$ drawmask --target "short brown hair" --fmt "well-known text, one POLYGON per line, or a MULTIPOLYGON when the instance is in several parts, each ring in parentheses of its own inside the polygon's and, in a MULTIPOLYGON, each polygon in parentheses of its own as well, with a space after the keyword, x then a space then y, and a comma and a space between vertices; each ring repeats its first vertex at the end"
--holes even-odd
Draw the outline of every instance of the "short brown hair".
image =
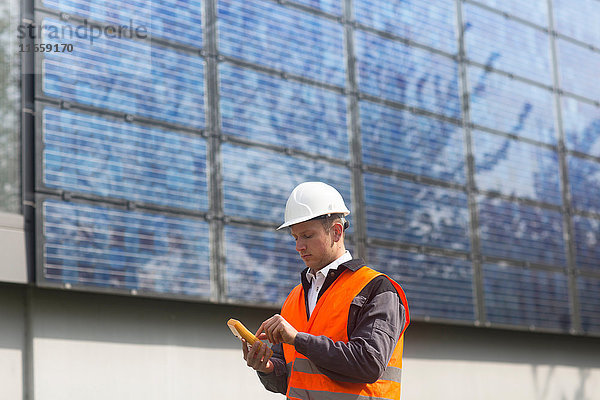
POLYGON ((342 224, 344 232, 349 226, 349 222, 345 219, 344 215, 340 213, 334 214, 328 214, 314 218, 316 219, 320 219, 327 233, 334 224, 338 222, 342 224))

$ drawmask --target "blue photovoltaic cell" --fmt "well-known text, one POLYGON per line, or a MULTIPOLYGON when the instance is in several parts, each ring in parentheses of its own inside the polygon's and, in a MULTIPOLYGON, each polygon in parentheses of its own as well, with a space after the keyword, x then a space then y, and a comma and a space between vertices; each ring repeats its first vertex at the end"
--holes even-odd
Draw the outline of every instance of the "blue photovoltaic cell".
POLYGON ((472 270, 471 263, 464 260, 438 256, 433 256, 371 246, 368 250, 369 254, 368 265, 377 270, 389 276, 401 285, 407 297, 410 313, 412 317, 416 316, 471 321, 475 319, 472 288, 472 270))
POLYGON ((553 145, 557 143, 554 121, 554 99, 551 91, 534 86, 476 67, 468 66, 470 111, 471 119, 474 124, 498 130, 553 145))
POLYGON ((356 21, 367 26, 399 36, 403 38, 451 53, 456 53, 457 49, 456 28, 456 8, 453 2, 441 0, 434 0, 425 2, 417 0, 354 0, 356 21))
POLYGON ((573 218, 576 261, 577 268, 595 270, 600 273, 600 220, 575 215, 573 218))
POLYGON ((268 221, 278 224, 283 223, 285 205, 288 197, 295 186, 306 181, 323 181, 333 186, 341 193, 348 208, 352 212, 351 195, 351 174, 349 169, 322 162, 297 158, 269 151, 224 144, 222 148, 224 200, 224 210, 227 215, 268 221))
POLYGON ((487 5, 498 10, 527 21, 544 27, 548 25, 548 0, 531 0, 527 1, 515 0, 477 0, 479 3, 487 5))
POLYGON ((554 16, 554 24, 555 28, 559 33, 600 48, 600 24, 597 22, 600 21, 600 2, 597 0, 577 0, 577 3, 570 0, 553 0, 554 16))
POLYGON ((43 276, 46 281, 56 283, 139 291, 139 292, 173 294, 209 297, 211 292, 210 286, 208 224, 200 220, 138 212, 110 209, 105 207, 45 200, 43 204, 43 276))
POLYGON ((454 190, 415 183, 401 180, 394 177, 372 174, 365 174, 364 178, 367 222, 367 235, 371 237, 400 242, 438 247, 457 250, 468 251, 470 247, 468 232, 468 220, 467 197, 465 193, 454 190))
POLYGON ((300 272, 306 267, 295 250, 295 243, 292 237, 286 231, 262 230, 245 227, 231 226, 225 226, 225 235, 226 267, 225 273, 226 287, 226 296, 228 300, 257 303, 268 303, 280 307, 292 288, 300 282, 300 272))
POLYGON ((567 147, 571 150, 577 151, 595 156, 600 158, 600 107, 578 101, 572 98, 562 97, 562 117, 567 147))
POLYGON ((288 7, 279 5, 272 1, 254 0, 223 0, 218 3, 219 33, 219 50, 224 54, 294 74, 340 86, 345 86, 345 70, 343 28, 341 24, 288 7))
POLYGON ((559 72, 561 88, 566 91, 571 92, 596 101, 600 101, 600 79, 598 79, 600 68, 600 54, 589 49, 557 38, 559 72))
POLYGON ((308 6, 315 9, 319 10, 336 15, 341 15, 342 11, 342 4, 344 0, 291 0, 290 2, 296 3, 308 6))
POLYGON ((483 9, 471 4, 465 4, 465 46, 468 59, 494 68, 546 84, 552 84, 550 61, 550 51, 548 35, 542 31, 506 18, 502 16, 483 9))
POLYGON ((222 63, 220 67, 220 89, 221 111, 223 132, 255 141, 293 148, 317 154, 343 159, 349 159, 349 147, 346 116, 347 108, 346 97, 334 92, 248 70, 222 63))
MULTIPOLYGON (((64 100, 79 102, 85 104, 198 128, 204 127, 204 62, 201 58, 145 43, 124 39, 108 39, 103 37, 91 44, 86 40, 75 37, 68 42, 74 45, 73 53, 59 52, 45 53, 42 68, 44 94, 64 100)), ((46 19, 43 24, 49 24, 60 28, 73 29, 72 25, 54 20, 46 19)), ((44 43, 60 43, 60 39, 54 39, 47 29, 44 43)))
POLYGON ((600 162, 589 160, 571 156, 568 156, 568 167, 569 181, 572 199, 572 204, 575 209, 600 213, 600 162))
POLYGON ((465 183, 464 149, 463 134, 462 128, 451 123, 366 101, 360 101, 360 121, 363 156, 364 163, 392 170, 402 171, 458 183, 465 183))
POLYGON ((132 124, 48 107, 43 111, 43 182, 47 187, 119 198, 145 203, 152 203, 195 210, 204 210, 208 209, 206 166, 206 146, 202 138, 132 124))
POLYGON ((421 49, 412 47, 368 33, 355 31, 359 89, 368 94, 458 119, 461 115, 460 104, 458 92, 458 64, 450 58, 421 49))
MULTIPOLYGON (((128 30, 121 29, 122 37, 159 37, 197 47, 202 47, 202 5, 200 1, 188 0, 177 0, 175 9, 173 0, 136 0, 132 1, 110 0, 43 0, 43 6, 92 20, 89 24, 100 22, 107 26, 111 26, 117 28, 114 34, 118 35, 118 27, 126 26, 128 30)), ((86 28, 87 34, 96 36, 107 35, 104 29, 101 34, 99 28, 86 28)), ((80 32, 84 31, 83 27, 80 32)))
POLYGON ((581 322, 583 330, 587 333, 600 333, 600 298, 597 293, 600 293, 600 279, 589 277, 583 277, 581 276, 577 278, 577 287, 579 299, 581 322))
POLYGON ((570 318, 568 284, 567 277, 564 273, 528 269, 492 264, 483 264, 483 282, 485 306, 487 319, 493 323, 553 329, 568 332, 570 328, 570 318))
POLYGON ((563 225, 561 213, 554 211, 506 201, 499 199, 488 199, 480 195, 478 200, 481 246, 483 255, 557 266, 564 266, 566 262, 565 247, 563 236, 563 225))
POLYGON ((477 188, 489 191, 493 191, 510 196, 515 196, 558 205, 562 203, 560 188, 558 154, 554 151, 534 145, 481 131, 473 131, 473 150, 475 161, 475 177, 477 188))

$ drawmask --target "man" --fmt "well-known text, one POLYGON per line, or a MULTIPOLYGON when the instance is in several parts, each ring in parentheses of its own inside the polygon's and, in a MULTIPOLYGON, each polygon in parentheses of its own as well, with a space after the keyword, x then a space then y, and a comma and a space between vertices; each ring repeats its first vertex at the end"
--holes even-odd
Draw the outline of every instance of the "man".
POLYGON ((301 274, 301 282, 287 297, 281 312, 263 322, 255 335, 262 339, 267 339, 272 343, 273 357, 267 358, 267 346, 258 341, 250 348, 243 342, 243 355, 248 365, 257 371, 261 381, 267 390, 285 394, 290 399, 316 400, 375 399, 399 399, 404 331, 410 322, 406 298, 400 286, 388 277, 369 268, 359 259, 354 259, 344 247, 344 237, 348 224, 345 217, 350 213, 337 189, 320 182, 305 182, 295 188, 286 203, 285 222, 277 229, 288 228, 296 242, 296 249, 307 267, 301 274))

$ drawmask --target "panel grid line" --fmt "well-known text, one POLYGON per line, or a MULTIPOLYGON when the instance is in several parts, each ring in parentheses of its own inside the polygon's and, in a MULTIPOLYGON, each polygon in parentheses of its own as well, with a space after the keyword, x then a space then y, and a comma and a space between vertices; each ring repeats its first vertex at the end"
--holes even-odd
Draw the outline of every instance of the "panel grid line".
POLYGON ((469 90, 467 78, 467 69, 464 62, 466 59, 464 19, 464 13, 462 0, 456 0, 456 12, 458 35, 457 35, 459 54, 459 71, 460 87, 459 85, 461 104, 464 136, 465 156, 466 161, 465 164, 467 180, 467 194, 469 214, 469 234, 471 246, 473 275, 472 273, 472 279, 475 313, 475 325, 484 325, 488 323, 485 308, 485 300, 483 292, 483 283, 481 253, 481 247, 479 229, 479 216, 477 206, 477 198, 475 178, 475 168, 472 139, 469 90))
MULTIPOLYGON (((567 255, 568 283, 571 317, 571 333, 580 333, 582 329, 576 277, 576 261, 574 237, 574 228, 571 216, 573 216, 569 180, 568 163, 566 157, 565 134, 563 126, 561 97, 559 89, 554 91, 556 112, 555 113, 556 123, 559 140, 558 150, 559 160, 559 169, 562 192, 562 197, 564 212, 562 213, 563 221, 563 235, 566 245, 567 255)), ((550 35, 552 69, 553 83, 556 88, 560 88, 559 71, 559 66, 557 52, 557 44, 554 36, 550 35)), ((553 4, 553 0, 547 0, 548 10, 548 22, 550 30, 554 32, 553 4)))

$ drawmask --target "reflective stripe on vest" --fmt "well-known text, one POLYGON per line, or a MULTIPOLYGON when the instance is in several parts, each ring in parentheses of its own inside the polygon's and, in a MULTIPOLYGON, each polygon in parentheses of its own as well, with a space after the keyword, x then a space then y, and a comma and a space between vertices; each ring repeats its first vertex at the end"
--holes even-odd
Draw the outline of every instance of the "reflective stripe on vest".
POLYGON ((287 399, 326 400, 388 400, 387 398, 367 396, 345 393, 341 393, 322 391, 311 390, 294 388, 290 388, 287 399))
MULTIPOLYGON (((321 374, 316 365, 309 360, 305 358, 297 358, 293 364, 293 370, 299 372, 311 374, 321 374)), ((387 366, 384 372, 380 378, 380 380, 387 380, 399 383, 401 382, 402 369, 392 366, 387 366)), ((291 363, 288 363, 288 367, 291 363)), ((292 372, 290 371, 288 375, 292 372)))
MULTIPOLYGON (((286 363, 292 363, 292 368, 288 368, 288 398, 306 400, 399 399, 402 363, 403 331, 394 350, 383 376, 375 383, 351 383, 335 381, 320 372, 315 364, 297 352, 292 345, 283 344, 286 363)), ((373 278, 383 275, 367 267, 363 267, 353 272, 349 270, 344 271, 323 294, 319 299, 309 320, 306 319, 306 309, 302 285, 298 285, 287 298, 281 312, 282 316, 300 332, 305 332, 315 335, 324 335, 335 341, 348 342, 347 331, 348 314, 352 301, 373 278)), ((409 323, 409 315, 407 302, 403 290, 397 283, 390 279, 397 291, 405 310, 405 330, 409 323)))

